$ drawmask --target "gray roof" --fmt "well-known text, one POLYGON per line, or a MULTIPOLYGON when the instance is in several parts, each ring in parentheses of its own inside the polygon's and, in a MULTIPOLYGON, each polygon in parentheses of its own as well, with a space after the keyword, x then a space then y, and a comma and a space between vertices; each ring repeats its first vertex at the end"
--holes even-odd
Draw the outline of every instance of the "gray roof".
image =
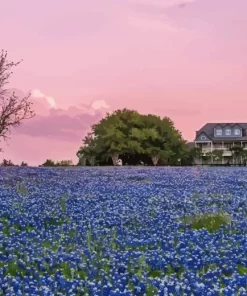
POLYGON ((205 133, 210 139, 217 141, 222 141, 231 140, 233 139, 237 141, 247 141, 247 134, 244 134, 243 137, 237 137, 239 138, 233 137, 235 138, 229 137, 225 137, 215 138, 214 135, 214 128, 217 126, 221 126, 223 129, 225 126, 229 126, 232 127, 237 125, 241 128, 243 129, 247 129, 247 123, 239 123, 235 122, 237 123, 208 123, 203 126, 199 131, 196 131, 196 139, 201 133, 205 133))

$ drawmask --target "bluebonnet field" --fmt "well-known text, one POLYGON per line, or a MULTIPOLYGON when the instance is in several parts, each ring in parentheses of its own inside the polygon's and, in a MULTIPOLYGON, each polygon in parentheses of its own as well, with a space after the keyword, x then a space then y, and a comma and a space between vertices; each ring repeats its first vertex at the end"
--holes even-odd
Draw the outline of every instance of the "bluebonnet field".
POLYGON ((247 295, 247 226, 246 222, 247 206, 247 170, 243 168, 118 168, 1 168, 0 173, 0 294, 7 295, 120 295, 124 296, 139 295, 247 295), (212 232, 202 229, 194 230, 185 217, 218 211, 228 213, 231 218, 230 223, 212 232))

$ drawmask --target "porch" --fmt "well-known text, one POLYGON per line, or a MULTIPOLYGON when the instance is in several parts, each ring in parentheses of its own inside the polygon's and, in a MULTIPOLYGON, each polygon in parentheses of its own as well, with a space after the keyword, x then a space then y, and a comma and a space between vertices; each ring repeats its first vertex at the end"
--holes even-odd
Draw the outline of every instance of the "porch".
MULTIPOLYGON (((200 147, 202 150, 203 156, 201 160, 196 160, 202 163, 201 164, 212 164, 228 164, 230 163, 236 165, 234 162, 235 162, 233 158, 233 153, 230 148, 237 147, 243 147, 244 150, 247 150, 247 142, 241 141, 235 141, 237 142, 229 141, 219 141, 215 142, 210 141, 206 142, 195 142, 195 147, 200 147), (223 151, 221 159, 217 160, 213 159, 212 154, 211 157, 206 158, 207 154, 211 153, 216 150, 218 150, 223 151)), ((243 160, 241 156, 240 162, 242 163, 243 160)))

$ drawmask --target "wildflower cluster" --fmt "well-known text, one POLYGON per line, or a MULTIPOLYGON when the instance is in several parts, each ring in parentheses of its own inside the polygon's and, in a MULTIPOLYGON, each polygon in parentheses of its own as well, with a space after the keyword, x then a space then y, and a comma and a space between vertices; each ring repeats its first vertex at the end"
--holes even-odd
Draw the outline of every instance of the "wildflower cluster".
POLYGON ((198 169, 196 178, 193 168, 108 168, 22 168, 14 167, 0 169, 0 294, 9 296, 16 295, 70 295, 116 296, 173 295, 247 295, 247 209, 246 190, 247 168, 218 168, 198 169))

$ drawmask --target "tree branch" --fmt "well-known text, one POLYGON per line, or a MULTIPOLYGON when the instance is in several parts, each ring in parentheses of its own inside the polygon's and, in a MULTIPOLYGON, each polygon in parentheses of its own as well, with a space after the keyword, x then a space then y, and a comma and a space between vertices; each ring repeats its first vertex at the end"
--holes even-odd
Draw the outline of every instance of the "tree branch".
POLYGON ((6 140, 9 139, 9 134, 11 133, 11 129, 16 127, 20 125, 23 120, 29 119, 36 115, 32 109, 32 105, 33 103, 29 101, 30 95, 23 98, 19 98, 15 93, 9 96, 5 87, 9 83, 9 79, 13 72, 11 71, 13 67, 19 65, 21 61, 16 63, 7 61, 7 52, 2 50, 0 57, 0 139, 6 140))

